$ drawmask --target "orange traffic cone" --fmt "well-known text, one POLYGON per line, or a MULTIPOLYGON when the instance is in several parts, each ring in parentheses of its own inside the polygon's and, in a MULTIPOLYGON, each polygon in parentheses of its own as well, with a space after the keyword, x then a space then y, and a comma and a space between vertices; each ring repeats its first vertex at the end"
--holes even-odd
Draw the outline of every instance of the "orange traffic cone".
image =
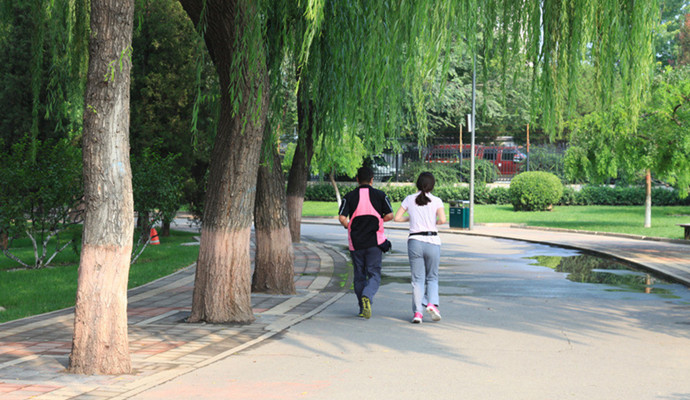
POLYGON ((160 242, 158 234, 155 228, 151 228, 150 235, 150 244, 153 245, 160 245, 160 242))

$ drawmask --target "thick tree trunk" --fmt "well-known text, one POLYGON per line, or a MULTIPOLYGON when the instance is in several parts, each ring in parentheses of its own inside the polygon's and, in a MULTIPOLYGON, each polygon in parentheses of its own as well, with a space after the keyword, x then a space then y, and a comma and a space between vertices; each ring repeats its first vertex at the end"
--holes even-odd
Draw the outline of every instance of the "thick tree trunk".
POLYGON ((645 210, 644 227, 649 228, 652 226, 651 221, 652 196, 651 195, 651 172, 648 168, 646 171, 646 189, 645 210))
POLYGON ((250 235, 255 198, 260 149, 268 104, 268 87, 265 56, 262 44, 244 36, 250 29, 256 29, 260 19, 256 16, 255 3, 247 0, 180 0, 193 22, 197 25, 205 4, 206 44, 219 76, 221 91, 221 108, 217 132, 211 158, 205 203, 190 322, 206 321, 212 323, 251 323, 254 319, 251 303, 250 235), (243 44, 254 46, 252 50, 244 48, 243 44))
POLYGON ((85 101, 83 145, 85 210, 82 245, 77 288, 73 341, 68 370, 73 373, 88 374, 119 374, 131 372, 127 328, 127 286, 134 227, 133 199, 129 155, 129 126, 130 58, 133 20, 134 0, 91 0, 91 37, 89 49, 90 56, 85 101))
POLYGON ((294 258, 287 213, 284 180, 279 157, 277 150, 272 146, 269 154, 265 158, 269 158, 259 168, 257 186, 257 197, 254 214, 256 251, 255 256, 255 268, 252 283, 252 291, 279 294, 295 294, 294 275, 294 258))
POLYGON ((300 83, 298 94, 297 108, 298 114, 299 136, 292 164, 289 173, 287 189, 287 205, 289 225, 293 243, 299 243, 301 235, 301 219, 305 193, 309 176, 312 157, 314 152, 313 147, 313 108, 312 104, 306 97, 304 83, 300 83))

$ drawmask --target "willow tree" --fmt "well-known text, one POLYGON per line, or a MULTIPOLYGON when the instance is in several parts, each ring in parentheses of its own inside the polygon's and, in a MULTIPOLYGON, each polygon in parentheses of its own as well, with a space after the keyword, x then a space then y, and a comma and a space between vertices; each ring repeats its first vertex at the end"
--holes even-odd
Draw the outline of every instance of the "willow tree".
POLYGON ((292 76, 289 71, 292 66, 289 54, 284 50, 285 42, 294 40, 294 31, 291 23, 300 17, 296 14, 298 8, 290 1, 275 1, 265 10, 266 28, 267 66, 271 77, 269 85, 270 97, 270 107, 264 132, 261 162, 258 172, 254 213, 255 239, 255 263, 251 288, 253 292, 260 292, 289 295, 295 293, 294 276, 294 252, 292 246, 286 203, 285 183, 278 151, 277 140, 286 129, 290 117, 287 112, 290 105, 289 99, 293 93, 295 85, 291 79, 284 79, 285 76, 292 76))
POLYGON ((412 126, 422 133, 426 132, 425 92, 424 88, 450 39, 455 3, 449 2, 350 2, 324 1, 303 15, 315 23, 315 33, 305 32, 306 37, 313 38, 301 61, 297 78, 300 84, 297 99, 299 135, 287 186, 288 211, 293 241, 299 242, 302 206, 315 144, 345 147, 354 140, 351 135, 361 136, 364 148, 375 153, 382 150, 387 140, 397 137, 412 126))
POLYGON ((210 56, 216 68, 220 87, 220 112, 215 141, 211 156, 193 298, 190 322, 203 321, 217 323, 230 322, 249 323, 254 320, 251 304, 250 236, 260 152, 268 106, 268 89, 267 61, 265 51, 265 34, 262 4, 247 0, 181 0, 181 4, 192 20, 201 29, 210 56))
MULTIPOLYGON (((30 141, 53 139, 73 139, 80 134, 82 123, 83 100, 88 50, 88 9, 86 2, 77 0, 32 0, 23 2, 3 2, 0 6, 0 106, 4 110, 0 119, 0 136, 8 148, 17 141, 22 140, 24 135, 28 135, 30 141)), ((31 159, 36 157, 34 144, 31 159)))
POLYGON ((286 197, 284 179, 279 155, 268 128, 264 138, 263 161, 259 168, 257 180, 257 196, 254 213, 255 235, 255 266, 252 281, 252 292, 263 292, 289 295, 295 293, 294 276, 294 256, 286 206, 286 197))
POLYGON ((690 67, 683 66, 675 69, 668 67, 656 74, 650 92, 650 99, 643 107, 639 122, 639 129, 633 129, 622 104, 616 104, 612 112, 605 114, 596 112, 579 119, 572 124, 571 143, 565 158, 567 174, 576 177, 583 177, 592 182, 601 183, 610 178, 619 177, 621 173, 629 177, 644 175, 646 190, 644 227, 651 227, 652 188, 651 183, 651 174, 676 188, 679 198, 685 198, 690 188, 690 67))
POLYGON ((132 36, 134 1, 91 0, 89 62, 86 91, 83 143, 85 212, 76 301, 73 339, 68 370, 73 373, 92 374, 118 374, 131 372, 127 330, 127 285, 134 226, 133 201, 129 150, 129 102, 132 36))

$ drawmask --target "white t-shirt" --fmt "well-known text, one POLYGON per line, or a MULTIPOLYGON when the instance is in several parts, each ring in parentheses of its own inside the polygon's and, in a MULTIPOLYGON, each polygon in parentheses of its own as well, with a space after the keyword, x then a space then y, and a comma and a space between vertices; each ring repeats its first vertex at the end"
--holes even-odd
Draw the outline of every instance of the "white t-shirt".
MULTIPOLYGON (((410 218, 410 233, 421 232, 437 232, 436 220, 437 210, 444 207, 441 199, 429 193, 425 195, 432 200, 424 206, 420 206, 415 202, 416 198, 421 192, 415 194, 409 195, 402 201, 401 205, 407 212, 410 218)), ((433 236, 415 235, 408 238, 429 243, 440 245, 441 243, 439 235, 433 236)))

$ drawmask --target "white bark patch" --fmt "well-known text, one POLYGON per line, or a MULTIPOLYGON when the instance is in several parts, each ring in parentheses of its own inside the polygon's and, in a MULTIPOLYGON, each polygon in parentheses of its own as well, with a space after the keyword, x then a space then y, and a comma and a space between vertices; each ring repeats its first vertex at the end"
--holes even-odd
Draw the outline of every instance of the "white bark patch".
POLYGON ((77 298, 75 310, 73 348, 70 357, 70 371, 75 373, 90 374, 121 374, 131 372, 131 366, 127 328, 127 287, 131 247, 99 246, 85 244, 82 249, 79 270, 77 298))

